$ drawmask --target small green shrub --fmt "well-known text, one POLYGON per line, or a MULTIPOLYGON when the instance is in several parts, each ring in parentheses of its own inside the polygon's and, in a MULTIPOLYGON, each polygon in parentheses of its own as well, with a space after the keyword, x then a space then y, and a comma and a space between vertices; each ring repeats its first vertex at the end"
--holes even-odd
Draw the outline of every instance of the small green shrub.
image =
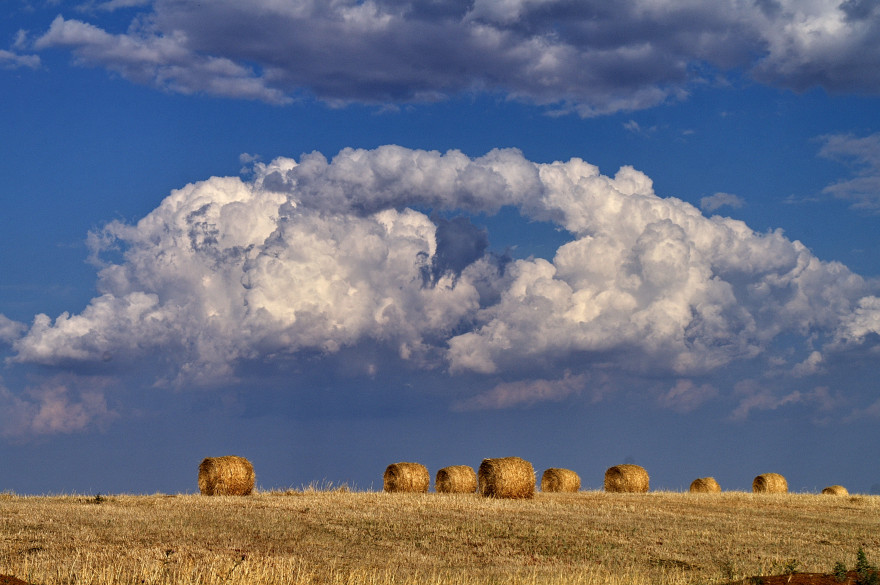
POLYGON ((737 572, 735 565, 730 560, 724 559, 719 564, 719 568, 724 579, 728 581, 731 581, 735 579, 737 572))
POLYGON ((868 563, 867 556, 863 549, 860 547, 857 553, 857 561, 856 568, 857 576, 856 585, 880 585, 880 577, 878 574, 877 567, 868 563))

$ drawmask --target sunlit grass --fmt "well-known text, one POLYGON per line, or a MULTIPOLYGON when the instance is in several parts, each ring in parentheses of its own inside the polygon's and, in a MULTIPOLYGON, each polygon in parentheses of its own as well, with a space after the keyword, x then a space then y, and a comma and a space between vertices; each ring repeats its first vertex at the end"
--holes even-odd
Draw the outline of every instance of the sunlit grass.
POLYGON ((345 486, 318 484, 299 489, 265 492, 246 497, 207 497, 195 495, 125 495, 28 497, 0 493, 0 572, 42 584, 183 584, 332 583, 356 585, 410 583, 477 585, 487 583, 613 584, 632 583, 658 584, 717 583, 753 575, 779 573, 794 560, 801 571, 830 572, 838 560, 851 564, 860 546, 872 560, 880 557, 880 496, 758 495, 748 493, 698 494, 663 492, 620 494, 585 492, 574 494, 538 494, 534 500, 491 500, 474 495, 353 492, 345 486))

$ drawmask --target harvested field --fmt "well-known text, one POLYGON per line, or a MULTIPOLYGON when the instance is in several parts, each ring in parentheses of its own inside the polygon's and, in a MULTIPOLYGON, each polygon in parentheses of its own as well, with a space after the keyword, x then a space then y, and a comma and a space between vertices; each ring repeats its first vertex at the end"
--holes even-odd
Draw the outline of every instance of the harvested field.
POLYGON ((880 561, 880 496, 832 497, 815 494, 762 495, 728 491, 709 498, 696 498, 690 493, 656 492, 635 494, 598 492, 536 493, 533 499, 487 499, 475 494, 392 494, 381 492, 289 491, 238 497, 197 495, 9 497, 0 502, 0 573, 42 585, 151 583, 156 584, 319 584, 376 585, 410 583, 463 585, 548 583, 556 585, 605 584, 683 585, 727 583, 757 575, 780 575, 794 558, 800 573, 829 573, 838 560, 853 566, 860 545, 874 564, 880 561))

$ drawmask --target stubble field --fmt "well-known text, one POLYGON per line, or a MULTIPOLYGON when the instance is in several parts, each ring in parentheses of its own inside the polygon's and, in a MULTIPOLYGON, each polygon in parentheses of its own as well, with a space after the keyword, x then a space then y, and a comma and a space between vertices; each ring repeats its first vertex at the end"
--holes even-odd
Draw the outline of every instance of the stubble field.
POLYGON ((537 494, 533 500, 496 500, 472 494, 402 494, 316 490, 265 492, 245 497, 210 497, 195 495, 37 496, 0 495, 0 573, 45 585, 66 584, 344 584, 353 585, 415 583, 460 585, 532 583, 571 584, 659 584, 724 583, 756 575, 779 574, 790 570, 830 573, 837 561, 852 567, 860 547, 872 561, 880 560, 880 496, 762 495, 747 493, 697 494, 665 492, 638 494, 583 492, 572 494, 537 494))

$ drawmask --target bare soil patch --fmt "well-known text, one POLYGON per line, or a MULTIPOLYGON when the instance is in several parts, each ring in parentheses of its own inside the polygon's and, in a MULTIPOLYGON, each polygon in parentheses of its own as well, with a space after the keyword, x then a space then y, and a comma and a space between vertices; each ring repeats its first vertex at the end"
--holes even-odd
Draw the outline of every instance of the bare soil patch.
POLYGON ((847 573, 846 579, 840 580, 834 575, 823 573, 798 573, 782 575, 766 576, 757 576, 731 583, 730 585, 856 585, 858 576, 855 570, 847 573))
POLYGON ((6 575, 0 575, 0 585, 31 585, 27 583, 27 582, 12 576, 6 575))

